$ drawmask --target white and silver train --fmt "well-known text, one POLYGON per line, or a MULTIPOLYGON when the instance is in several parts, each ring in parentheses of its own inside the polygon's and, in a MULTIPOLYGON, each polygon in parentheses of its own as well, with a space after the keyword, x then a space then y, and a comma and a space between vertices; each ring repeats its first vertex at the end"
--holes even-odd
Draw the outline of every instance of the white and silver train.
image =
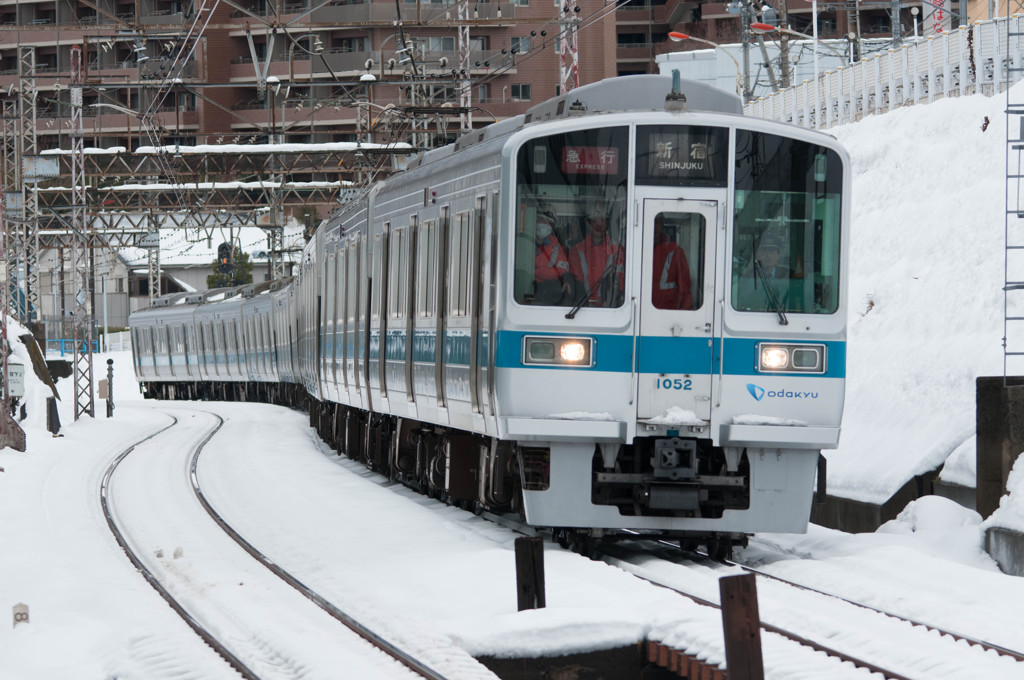
POLYGON ((837 446, 844 400, 850 176, 848 156, 832 136, 743 116, 739 98, 704 85, 659 76, 630 76, 585 86, 417 157, 405 171, 377 184, 322 224, 304 250, 300 272, 288 281, 164 298, 131 316, 136 375, 148 397, 258 399, 306 406, 319 433, 338 450, 425 492, 477 509, 521 516, 529 525, 554 528, 560 539, 582 542, 636 532, 727 546, 754 531, 802 532, 808 521, 821 449, 837 446))

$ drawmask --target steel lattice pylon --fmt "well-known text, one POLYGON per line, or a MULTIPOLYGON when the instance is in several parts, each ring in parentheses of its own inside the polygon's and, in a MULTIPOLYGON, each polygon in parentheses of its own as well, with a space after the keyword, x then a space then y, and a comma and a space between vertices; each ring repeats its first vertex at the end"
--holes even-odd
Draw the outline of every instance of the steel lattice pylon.
POLYGON ((579 9, 576 0, 564 0, 559 25, 561 35, 560 58, 560 74, 559 83, 562 95, 579 87, 579 61, 577 35, 580 20, 579 9))
MULTIPOLYGON (((15 208, 7 203, 7 199, 15 195, 15 191, 20 185, 18 141, 20 134, 20 123, 18 113, 18 102, 14 100, 5 100, 3 104, 3 121, 2 153, 0 153, 0 167, 2 174, 3 207, 7 214, 13 214, 15 208)), ((3 263, 9 273, 16 272, 18 261, 16 250, 10 247, 10 239, 7 239, 4 255, 3 263)), ((7 291, 3 296, 5 314, 17 314, 17 310, 12 308, 13 302, 10 295, 10 285, 9 281, 3 284, 7 291)))
POLYGON ((161 283, 160 272, 160 262, 159 233, 156 228, 152 228, 151 234, 156 233, 156 245, 147 249, 148 284, 149 294, 149 303, 151 307, 158 296, 160 296, 161 283))
POLYGON ((93 364, 92 347, 92 326, 90 298, 91 271, 85 220, 86 200, 86 179, 84 173, 84 144, 82 123, 83 91, 82 50, 76 44, 71 51, 71 124, 72 170, 71 174, 72 194, 72 245, 71 249, 72 313, 75 365, 75 420, 83 414, 94 416, 93 364))
MULTIPOLYGON (((26 435, 20 426, 12 417, 9 409, 10 401, 9 367, 8 360, 8 308, 10 304, 10 287, 8 283, 8 271, 6 261, 9 223, 5 218, 4 200, 0 200, 0 356, 0 368, 3 385, 0 394, 2 401, 0 405, 0 447, 8 446, 19 451, 26 451, 26 435)), ((5 158, 5 167, 9 161, 5 158)))
POLYGON ((36 56, 35 47, 23 46, 19 49, 20 64, 21 140, 21 164, 24 225, 18 232, 22 238, 20 246, 24 264, 24 283, 25 287, 23 303, 18 306, 20 320, 25 324, 33 320, 33 312, 39 309, 38 249, 38 202, 35 187, 37 180, 25 174, 25 161, 38 155, 37 138, 37 121, 36 106, 37 92, 35 83, 36 67, 36 56), (29 186, 30 180, 34 186, 29 186))

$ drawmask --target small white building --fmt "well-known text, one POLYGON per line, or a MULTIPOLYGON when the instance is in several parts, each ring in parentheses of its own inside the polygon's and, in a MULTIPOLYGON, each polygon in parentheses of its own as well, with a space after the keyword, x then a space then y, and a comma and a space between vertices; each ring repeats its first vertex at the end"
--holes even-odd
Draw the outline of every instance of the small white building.
MULTIPOLYGON (((270 280, 270 263, 267 230, 252 226, 206 229, 201 237, 195 229, 160 229, 159 263, 161 275, 160 294, 207 289, 207 277, 212 274, 219 244, 234 242, 235 247, 248 255, 253 266, 253 282, 270 280)), ((122 329, 127 327, 129 313, 149 305, 149 249, 130 247, 115 250, 97 249, 92 253, 94 278, 92 307, 96 326, 100 328, 122 329)), ((41 251, 39 258, 40 309, 35 318, 46 322, 48 345, 67 334, 60 320, 66 319, 73 309, 70 254, 69 248, 41 251)), ((305 242, 302 225, 293 220, 285 228, 283 248, 285 276, 290 276, 300 257, 305 242)))

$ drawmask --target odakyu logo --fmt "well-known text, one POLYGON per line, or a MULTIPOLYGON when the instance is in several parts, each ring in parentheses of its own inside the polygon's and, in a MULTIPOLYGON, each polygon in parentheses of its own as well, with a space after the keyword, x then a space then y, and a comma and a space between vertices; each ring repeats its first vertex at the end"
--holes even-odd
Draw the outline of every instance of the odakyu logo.
POLYGON ((754 399, 759 402, 766 398, 773 399, 777 398, 788 399, 818 399, 818 392, 802 392, 787 390, 767 390, 759 386, 749 382, 746 386, 747 390, 754 399))

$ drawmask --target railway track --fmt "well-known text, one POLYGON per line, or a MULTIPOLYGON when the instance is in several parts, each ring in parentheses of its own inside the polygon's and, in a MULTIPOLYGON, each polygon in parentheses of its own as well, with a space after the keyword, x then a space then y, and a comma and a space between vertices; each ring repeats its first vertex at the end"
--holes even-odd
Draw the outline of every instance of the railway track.
MULTIPOLYGON (((605 561, 625 569, 639 578, 668 589, 704 606, 719 609, 717 579, 725 575, 722 571, 754 573, 759 579, 758 594, 762 634, 779 636, 805 648, 892 680, 916 680, 931 677, 926 667, 964 668, 959 677, 1013 677, 1014 673, 1024 674, 1024 654, 1007 648, 769 574, 760 570, 733 562, 715 562, 709 559, 693 560, 693 553, 683 553, 676 547, 662 542, 658 558, 652 561, 650 542, 645 549, 631 550, 628 545, 615 545, 604 550, 605 561)), ((692 664, 696 658, 709 655, 698 650, 680 650, 656 641, 649 649, 649 660, 676 670, 684 656, 692 664)), ((715 664, 710 664, 709 673, 715 673, 715 664)))
MULTIPOLYGON (((669 588, 707 607, 717 607, 719 578, 743 570, 758 574, 766 665, 771 663, 770 648, 788 644, 793 663, 820 666, 822 657, 846 672, 834 675, 838 678, 858 668, 893 680, 935 677, 926 670, 934 664, 944 669, 943 677, 1012 677, 1024 675, 1024 654, 964 634, 796 583, 745 565, 717 563, 682 552, 674 545, 650 542, 622 543, 604 549, 604 560, 656 585, 669 588)), ((332 613, 330 604, 285 571, 272 559, 261 555, 223 520, 202 492, 200 453, 221 426, 220 420, 206 414, 210 424, 179 463, 184 484, 209 516, 246 551, 249 561, 256 559, 294 589, 305 590, 307 599, 336 620, 345 619, 345 613, 332 613)), ((694 644, 680 644, 670 628, 660 624, 651 627, 649 658, 674 670, 691 666, 702 658, 711 678, 719 660, 713 639, 706 649, 694 644)), ((248 661, 256 653, 235 650, 234 655, 256 675, 238 671, 245 677, 274 677, 248 661)), ((706 639, 709 630, 712 638, 721 629, 720 615, 712 614, 699 626, 706 639)), ((393 483, 364 470, 383 487, 393 483)), ((112 471, 108 471, 103 484, 109 488, 112 471)), ((441 677, 418 672, 421 677, 441 677)), ((119 456, 118 465, 130 450, 119 456)), ((205 617, 190 614, 199 621, 205 617)))
POLYGON ((107 525, 133 565, 188 626, 246 680, 268 680, 279 677, 336 677, 339 667, 352 677, 416 677, 441 680, 445 677, 323 598, 245 540, 219 515, 204 495, 198 470, 200 454, 225 423, 220 416, 203 411, 183 411, 171 424, 139 440, 116 455, 104 473, 100 487, 100 502, 107 525), (198 503, 182 499, 189 489, 198 503), (174 542, 155 547, 172 536, 174 542))
MULTIPOLYGON (((601 546, 598 550, 608 562, 656 585, 668 588, 702 605, 718 609, 718 581, 724 568, 756 574, 761 582, 759 600, 773 595, 765 581, 816 599, 806 605, 805 611, 816 611, 823 608, 829 613, 812 616, 816 625, 806 626, 807 616, 798 609, 780 613, 773 605, 762 609, 762 629, 765 634, 785 639, 803 648, 892 680, 929 678, 929 673, 916 669, 929 665, 924 653, 909 653, 903 644, 878 644, 879 630, 892 628, 891 640, 918 640, 910 643, 952 666, 964 665, 963 677, 983 677, 985 673, 976 670, 975 664, 983 668, 994 661, 986 655, 994 655, 1000 663, 1019 665, 1017 671, 1024 678, 1024 654, 971 636, 778 577, 758 569, 732 562, 716 562, 704 555, 699 563, 693 561, 694 553, 681 550, 676 543, 645 541, 630 555, 630 543, 601 546), (664 578, 644 573, 643 562, 651 558, 652 552, 687 569, 684 576, 664 578), (699 594, 691 591, 692 566, 710 571, 699 594), (821 627, 822 620, 840 623, 821 627), (858 610, 862 616, 852 616, 848 610, 858 610), (818 600, 834 603, 826 608, 818 600), (847 630, 845 621, 854 621, 847 630), (687 582, 685 586, 672 580, 687 582)), ((696 663, 714 674, 714 665, 698 661, 709 656, 704 650, 695 649, 689 654, 655 643, 648 651, 650 661, 686 671, 684 664, 696 663)), ((483 512, 485 518, 525 535, 537 535, 536 530, 506 517, 499 517, 483 512)), ((384 487, 394 484, 384 477, 367 473, 384 487)), ((785 601, 791 596, 775 594, 772 600, 785 601)), ((710 624, 720 631, 720 621, 710 624)))

